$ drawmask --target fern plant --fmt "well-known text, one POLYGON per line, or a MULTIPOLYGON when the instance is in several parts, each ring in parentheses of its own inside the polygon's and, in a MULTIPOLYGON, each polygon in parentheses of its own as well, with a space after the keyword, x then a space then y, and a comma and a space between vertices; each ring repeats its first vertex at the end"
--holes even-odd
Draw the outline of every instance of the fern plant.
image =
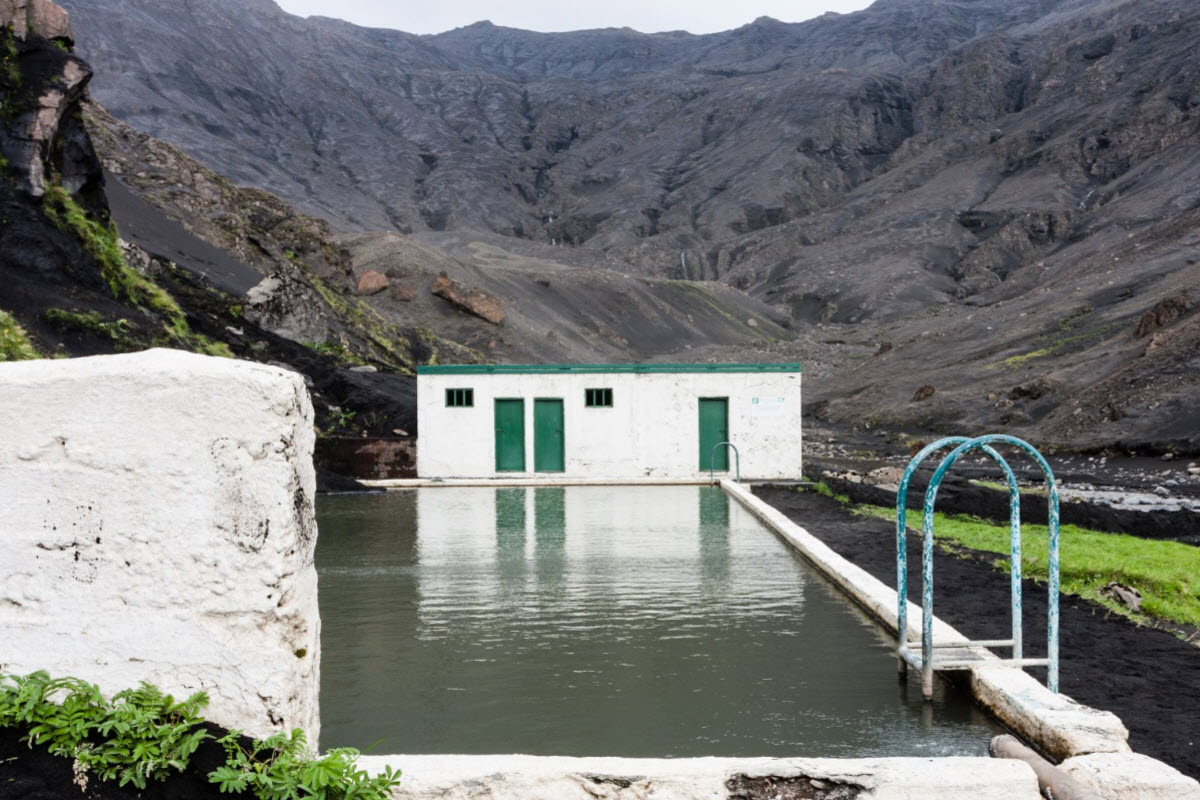
POLYGON ((248 748, 241 746, 239 732, 233 731, 218 741, 226 748, 227 764, 209 774, 210 780, 218 785, 221 792, 238 793, 250 790, 261 800, 389 800, 391 788, 399 784, 399 773, 388 766, 383 774, 372 777, 356 766, 360 752, 353 748, 340 748, 329 751, 324 757, 313 760, 307 759, 307 739, 302 729, 295 729, 288 735, 282 733, 262 741, 256 741, 248 748))
POLYGON ((7 677, 0 681, 0 725, 27 729, 22 741, 47 747, 52 754, 69 757, 103 780, 117 780, 120 786, 130 784, 144 790, 149 779, 163 780, 172 770, 183 771, 191 755, 210 734, 202 727, 199 712, 209 700, 201 691, 180 702, 147 683, 115 695, 109 702, 94 685, 72 678, 51 679, 44 671, 22 677, 7 677))
MULTIPOLYGON (((208 704, 208 696, 201 691, 180 702, 147 683, 119 693, 107 701, 96 686, 75 678, 52 679, 45 671, 23 676, 0 676, 0 726, 25 729, 24 743, 46 746, 51 754, 75 759, 79 767, 101 778, 145 789, 149 780, 164 780, 173 772, 184 772, 191 757, 205 740, 213 738, 203 726, 200 711, 208 704)), ((262 800, 390 800, 390 790, 399 783, 399 772, 390 768, 374 778, 356 766, 360 753, 352 748, 334 749, 319 759, 307 759, 307 739, 301 729, 262 740, 245 740, 237 730, 217 740, 226 751, 227 763, 207 775, 222 793, 251 793, 262 800)))

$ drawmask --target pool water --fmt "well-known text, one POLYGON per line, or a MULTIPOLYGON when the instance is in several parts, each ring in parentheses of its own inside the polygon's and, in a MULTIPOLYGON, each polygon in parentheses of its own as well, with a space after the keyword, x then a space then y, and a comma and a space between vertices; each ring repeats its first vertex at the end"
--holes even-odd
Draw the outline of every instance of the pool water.
POLYGON ((999 726, 973 704, 967 691, 940 682, 933 704, 923 704, 918 680, 898 681, 892 645, 863 613, 718 487, 431 488, 379 495, 322 497, 317 503, 322 650, 321 747, 352 746, 378 753, 509 753, 611 756, 797 756, 982 755, 999 726))

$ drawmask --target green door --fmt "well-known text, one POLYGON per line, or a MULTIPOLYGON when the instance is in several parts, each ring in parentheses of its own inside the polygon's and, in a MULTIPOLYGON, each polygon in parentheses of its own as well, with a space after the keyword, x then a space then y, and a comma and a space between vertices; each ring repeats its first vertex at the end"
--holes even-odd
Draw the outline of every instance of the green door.
POLYGON ((524 403, 523 399, 495 399, 494 404, 496 471, 525 471, 525 436, 524 403))
POLYGON ((701 471, 707 471, 711 468, 720 471, 728 471, 728 448, 724 447, 718 449, 714 454, 713 449, 716 444, 729 440, 728 425, 728 398, 699 398, 699 462, 701 471))
POLYGON ((534 422, 535 470, 541 472, 564 472, 564 420, 563 401, 559 399, 535 399, 534 422))

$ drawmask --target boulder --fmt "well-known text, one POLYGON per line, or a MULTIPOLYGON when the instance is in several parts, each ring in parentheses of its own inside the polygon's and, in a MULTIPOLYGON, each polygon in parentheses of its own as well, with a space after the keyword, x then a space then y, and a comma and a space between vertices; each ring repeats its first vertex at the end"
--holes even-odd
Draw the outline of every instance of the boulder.
POLYGON ((386 275, 374 270, 366 270, 359 279, 357 287, 357 294, 361 296, 367 296, 377 294, 388 289, 390 284, 389 280, 386 275))
POLYGON ((1164 299, 1146 311, 1140 320, 1135 332, 1137 337, 1144 337, 1178 320, 1192 308, 1193 303, 1185 291, 1164 299))
POLYGON ((500 324, 505 315, 501 299, 479 289, 465 286, 451 279, 443 272, 438 277, 431 289, 432 293, 449 301, 459 308, 475 315, 493 324, 500 324))
POLYGON ((913 402, 920 402, 928 399, 934 396, 936 392, 936 388, 931 385, 923 385, 914 393, 913 402))
POLYGON ((324 342, 329 337, 331 330, 322 298, 309 284, 300 277, 298 269, 290 264, 274 272, 246 293, 245 317, 250 321, 277 335, 295 342, 324 342))
POLYGON ((415 287, 407 284, 393 283, 391 286, 391 296, 400 301, 405 302, 410 302, 416 299, 417 291, 415 287))

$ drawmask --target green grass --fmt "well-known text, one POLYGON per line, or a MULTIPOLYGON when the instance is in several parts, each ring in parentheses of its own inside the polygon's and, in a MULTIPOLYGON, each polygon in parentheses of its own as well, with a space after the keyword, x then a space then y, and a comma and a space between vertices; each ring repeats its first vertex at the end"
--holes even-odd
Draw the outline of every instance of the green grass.
MULTIPOLYGON (((48 185, 43 201, 43 211, 48 219, 60 229, 72 234, 79 240, 88 256, 96 263, 113 297, 147 311, 161 320, 165 335, 155 337, 153 344, 163 346, 175 346, 206 355, 233 357, 228 346, 191 330, 184 311, 167 291, 128 265, 121 250, 116 226, 95 220, 61 185, 48 185)), ((125 330, 115 331, 124 335, 125 330)))
POLYGON ((61 330, 70 330, 90 333, 102 338, 108 339, 116 344, 118 351, 129 351, 138 349, 137 344, 130 339, 129 334, 133 327, 129 320, 123 319, 108 320, 99 311, 78 311, 56 308, 49 308, 41 314, 41 319, 61 330))
POLYGON ((7 312, 0 310, 0 362, 38 359, 42 357, 29 338, 22 326, 7 312))
POLYGON ((56 185, 48 186, 43 202, 44 213, 57 227, 76 236, 88 254, 98 264, 102 276, 114 297, 150 311, 161 317, 169 330, 182 338, 188 334, 186 317, 176 301, 163 289, 128 265, 118 243, 118 232, 112 224, 103 224, 89 215, 63 187, 56 185))
MULTIPOLYGON (((1062 591, 1103 605, 1116 612, 1141 622, 1162 622, 1200 627, 1200 548, 1172 541, 1150 540, 1127 535, 1094 531, 1070 525, 1060 527, 1060 575, 1062 591), (1112 580, 1136 588, 1144 597, 1140 614, 1099 595, 1099 590, 1112 580)), ((1006 557, 1009 552, 1009 533, 1007 523, 1000 524, 967 516, 935 514, 934 534, 937 541, 1006 557)), ((1043 525, 1022 524, 1022 568, 1024 576, 1045 581, 1048 576, 1048 528, 1043 525)), ((854 506, 855 513, 894 521, 895 509, 873 506, 854 506)), ((907 520, 910 528, 919 532, 923 525, 923 512, 909 509, 907 520)), ((997 564, 1008 572, 1009 562, 1004 557, 997 564)))

